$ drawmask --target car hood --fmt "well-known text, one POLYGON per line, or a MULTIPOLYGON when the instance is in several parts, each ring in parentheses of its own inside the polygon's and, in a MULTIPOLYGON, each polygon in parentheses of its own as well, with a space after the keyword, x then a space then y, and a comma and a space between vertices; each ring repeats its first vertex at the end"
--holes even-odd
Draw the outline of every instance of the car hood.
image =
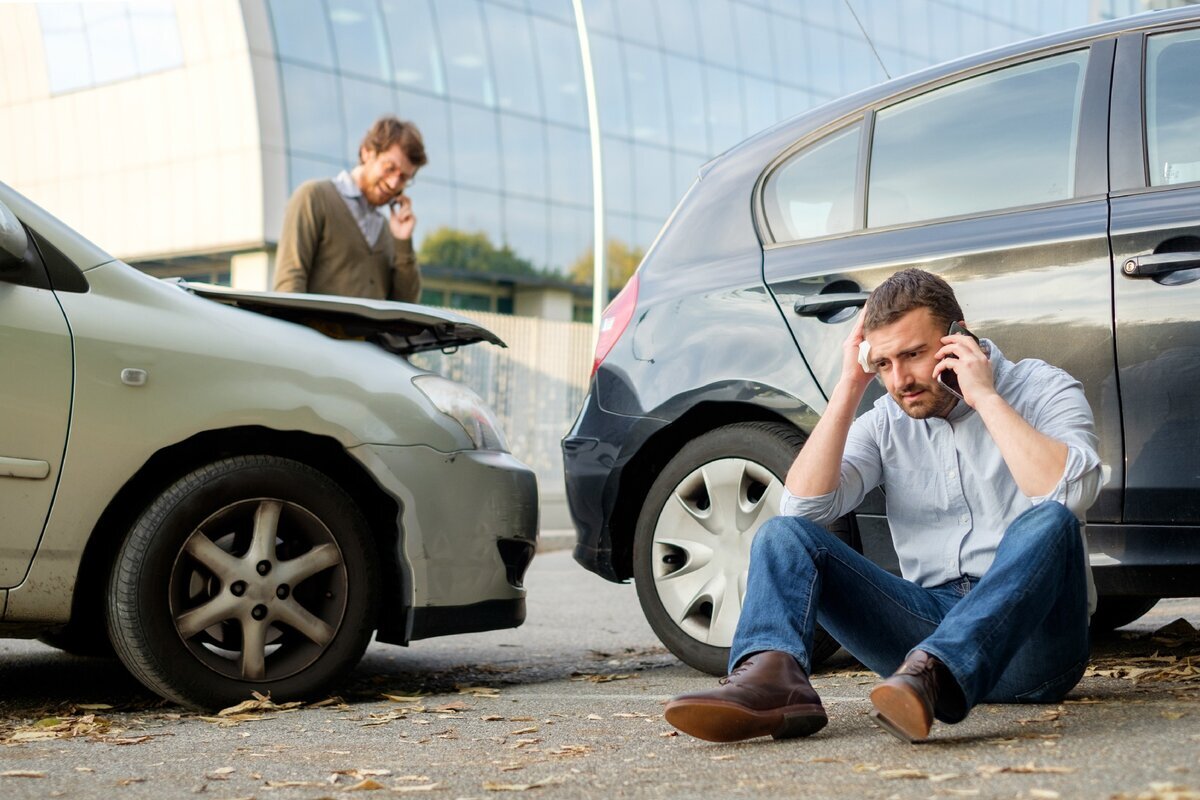
POLYGON ((275 318, 305 325, 336 339, 366 339, 393 353, 404 355, 425 351, 446 349, 484 341, 503 347, 507 346, 499 337, 475 321, 449 311, 407 303, 349 297, 290 293, 244 291, 218 285, 190 282, 176 277, 166 280, 197 296, 275 318))

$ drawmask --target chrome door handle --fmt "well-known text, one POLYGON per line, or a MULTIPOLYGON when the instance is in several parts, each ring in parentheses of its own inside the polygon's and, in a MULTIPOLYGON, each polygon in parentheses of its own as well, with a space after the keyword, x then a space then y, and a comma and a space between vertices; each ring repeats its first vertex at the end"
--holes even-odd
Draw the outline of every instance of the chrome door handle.
POLYGON ((1138 256, 1127 259, 1122 266, 1122 271, 1124 275, 1131 278, 1152 277, 1187 269, 1200 268, 1200 252, 1177 252, 1138 256))

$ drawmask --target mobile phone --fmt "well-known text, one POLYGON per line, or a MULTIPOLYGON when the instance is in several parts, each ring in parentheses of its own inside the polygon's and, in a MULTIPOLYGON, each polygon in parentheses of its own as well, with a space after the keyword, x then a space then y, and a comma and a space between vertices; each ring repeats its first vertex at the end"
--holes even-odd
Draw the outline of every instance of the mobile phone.
MULTIPOLYGON (((937 381, 949 392, 960 400, 964 400, 959 383, 958 377, 952 369, 946 369, 938 374, 937 381)), ((963 334, 969 336, 978 343, 979 338, 957 321, 953 321, 948 328, 947 335, 963 334)), ((946 358, 957 358, 952 355, 947 355, 946 358)))

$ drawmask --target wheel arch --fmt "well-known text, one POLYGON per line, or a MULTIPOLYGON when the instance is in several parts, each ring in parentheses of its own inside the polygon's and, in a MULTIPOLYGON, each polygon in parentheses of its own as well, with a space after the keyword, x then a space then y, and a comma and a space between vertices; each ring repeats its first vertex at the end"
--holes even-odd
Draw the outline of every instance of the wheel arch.
MULTIPOLYGON (((720 427, 741 422, 773 422, 791 426, 806 437, 812 428, 796 421, 796 416, 784 414, 781 410, 747 402, 728 402, 707 400, 695 404, 665 427, 661 428, 645 440, 621 471, 609 526, 614 571, 622 581, 633 577, 633 542, 638 515, 654 480, 663 467, 689 441, 720 427)), ((793 409, 804 410, 796 400, 793 409)))
MULTIPOLYGON (((157 451, 117 492, 97 521, 84 549, 72 597, 71 624, 103 624, 104 592, 119 547, 138 516, 154 498, 182 476, 207 463, 238 455, 270 455, 293 459, 326 475, 350 495, 369 524, 382 567, 381 583, 392 599, 407 606, 409 580, 400 561, 398 545, 398 505, 370 476, 363 466, 350 457, 335 439, 299 431, 280 431, 259 426, 246 426, 203 432, 157 451)), ((396 609, 385 600, 379 610, 396 609)))

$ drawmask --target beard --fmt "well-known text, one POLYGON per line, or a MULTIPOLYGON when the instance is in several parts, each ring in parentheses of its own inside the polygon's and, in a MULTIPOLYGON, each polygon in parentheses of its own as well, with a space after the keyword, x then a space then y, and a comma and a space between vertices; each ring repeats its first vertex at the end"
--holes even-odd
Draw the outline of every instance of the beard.
POLYGON ((891 393, 893 399, 906 414, 915 419, 925 419, 931 417, 944 417, 952 410, 957 402, 957 398, 944 389, 940 384, 933 382, 926 384, 912 382, 891 393), (903 396, 919 391, 924 393, 914 400, 905 400, 903 396))

